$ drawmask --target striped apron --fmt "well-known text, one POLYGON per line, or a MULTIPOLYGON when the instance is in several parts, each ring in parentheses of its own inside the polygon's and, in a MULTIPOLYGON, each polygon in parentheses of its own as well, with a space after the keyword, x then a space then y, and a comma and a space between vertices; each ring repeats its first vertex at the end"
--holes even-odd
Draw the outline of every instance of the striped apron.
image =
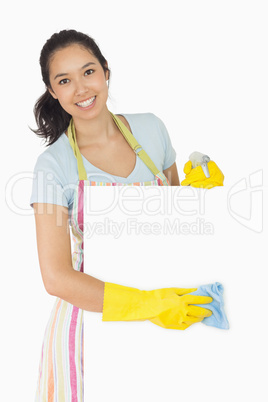
MULTIPOLYGON (((43 340, 35 402, 83 402, 84 378, 83 363, 84 353, 83 310, 59 298, 56 298, 45 332, 43 340)), ((165 186, 170 185, 164 174, 158 170, 152 161, 136 140, 132 134, 117 116, 110 112, 115 123, 127 141, 134 151, 142 160, 155 176, 155 179, 151 181, 130 183, 104 182, 89 181, 83 163, 82 157, 77 144, 73 122, 72 120, 68 129, 68 137, 77 161, 79 180, 76 190, 74 194, 74 199, 70 222, 73 246, 72 259, 73 269, 84 272, 83 245, 84 192, 85 186, 122 186, 126 185, 131 186, 165 186)))

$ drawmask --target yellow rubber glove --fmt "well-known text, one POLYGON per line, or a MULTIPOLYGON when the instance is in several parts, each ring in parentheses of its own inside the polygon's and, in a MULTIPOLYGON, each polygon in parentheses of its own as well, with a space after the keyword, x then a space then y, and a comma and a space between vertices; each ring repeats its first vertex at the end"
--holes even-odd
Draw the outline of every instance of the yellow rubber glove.
POLYGON ((192 168, 192 164, 190 160, 184 166, 185 179, 181 183, 182 186, 186 186, 190 185, 193 187, 204 188, 209 189, 216 186, 223 186, 224 175, 214 161, 209 161, 207 164, 209 170, 210 176, 209 178, 206 177, 201 166, 197 166, 196 168, 192 168))
POLYGON ((123 286, 107 282, 105 282, 103 310, 102 321, 138 321, 149 320, 153 323, 164 328, 183 330, 187 328, 194 323, 202 321, 204 318, 212 315, 212 311, 198 306, 194 306, 194 304, 207 304, 213 301, 212 297, 189 295, 188 294, 198 289, 166 288, 148 291, 143 291, 135 288, 123 286))

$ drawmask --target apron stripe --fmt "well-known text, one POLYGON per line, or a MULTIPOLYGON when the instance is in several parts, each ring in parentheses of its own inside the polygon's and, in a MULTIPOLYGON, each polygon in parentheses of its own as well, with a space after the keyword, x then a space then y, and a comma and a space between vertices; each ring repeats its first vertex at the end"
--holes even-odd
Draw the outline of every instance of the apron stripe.
POLYGON ((81 386, 80 390, 82 398, 81 401, 84 401, 84 321, 81 320, 81 326, 80 349, 81 353, 80 356, 81 362, 80 360, 81 368, 80 372, 81 382, 81 386))
POLYGON ((74 306, 73 308, 71 324, 70 325, 69 347, 70 370, 70 381, 72 393, 72 402, 77 402, 77 381, 76 364, 75 360, 76 344, 76 329, 78 313, 78 308, 74 306))
POLYGON ((56 374, 57 372, 58 394, 60 395, 64 395, 64 371, 62 366, 63 360, 63 340, 64 342, 63 331, 64 319, 66 315, 67 308, 67 304, 63 302, 61 305, 61 311, 59 312, 58 321, 57 335, 55 339, 55 355, 56 353, 55 362, 55 366, 57 366, 57 362, 61 363, 61 365, 57 367, 56 374))
MULTIPOLYGON (((84 212, 84 181, 79 181, 78 194, 78 226, 81 231, 81 233, 82 235, 83 236, 83 230, 84 222, 83 218, 84 212)), ((83 260, 82 258, 80 269, 81 272, 84 272, 83 260)), ((83 239, 84 238, 82 237, 81 248, 81 253, 83 253, 84 245, 83 239)))
POLYGON ((55 374, 54 362, 53 343, 55 331, 56 323, 58 316, 58 312, 60 308, 62 300, 60 299, 59 298, 56 308, 55 316, 52 324, 51 333, 49 341, 48 360, 48 402, 53 402, 54 400, 54 394, 55 388, 54 384, 55 382, 55 378, 54 374, 55 374))
POLYGON ((155 180, 140 182, 127 183, 115 182, 102 182, 90 181, 86 180, 84 181, 80 181, 80 183, 83 182, 90 186, 157 186, 162 185, 160 186, 166 185, 170 185, 168 184, 164 184, 167 183, 167 179, 165 177, 164 179, 159 177, 158 176, 155 180))

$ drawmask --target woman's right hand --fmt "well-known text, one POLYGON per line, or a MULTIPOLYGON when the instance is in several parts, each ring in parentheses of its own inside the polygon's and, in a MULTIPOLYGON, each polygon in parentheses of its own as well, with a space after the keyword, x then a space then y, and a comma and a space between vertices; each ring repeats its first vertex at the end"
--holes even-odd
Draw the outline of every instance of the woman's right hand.
POLYGON ((212 315, 211 310, 194 305, 197 304, 207 304, 211 303, 213 299, 211 297, 190 295, 189 293, 196 291, 198 289, 172 288, 167 289, 160 289, 153 292, 159 296, 163 303, 162 312, 150 320, 153 323, 164 328, 173 329, 184 330, 193 324, 202 321, 204 318, 212 315))
POLYGON ((148 291, 144 291, 134 288, 111 283, 105 282, 103 313, 102 321, 137 321, 148 320, 155 324, 164 328, 184 330, 194 323, 202 321, 206 317, 212 316, 212 311, 198 306, 194 306, 194 304, 207 304, 213 301, 212 297, 188 295, 197 289, 167 288, 159 289, 148 291))

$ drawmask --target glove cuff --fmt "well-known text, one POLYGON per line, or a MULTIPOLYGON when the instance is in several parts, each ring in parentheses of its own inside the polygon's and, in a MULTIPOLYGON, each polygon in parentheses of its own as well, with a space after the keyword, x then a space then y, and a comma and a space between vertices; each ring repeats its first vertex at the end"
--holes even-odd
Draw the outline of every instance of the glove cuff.
POLYGON ((104 293, 103 308, 102 321, 124 321, 145 320, 154 317, 156 314, 156 303, 153 303, 150 291, 142 291, 138 289, 124 286, 107 282, 105 282, 104 293))

